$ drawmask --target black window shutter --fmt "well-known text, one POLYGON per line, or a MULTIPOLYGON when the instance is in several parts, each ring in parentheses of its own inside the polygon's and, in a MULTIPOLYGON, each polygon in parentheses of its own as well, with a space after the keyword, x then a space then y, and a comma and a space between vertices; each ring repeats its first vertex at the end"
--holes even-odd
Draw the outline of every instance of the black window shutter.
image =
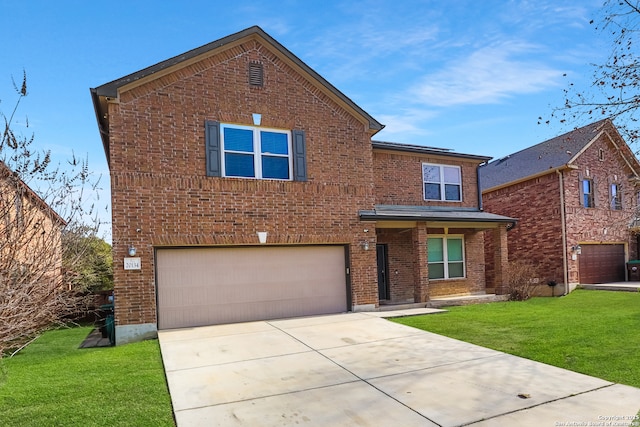
POLYGON ((206 176, 219 177, 221 176, 221 157, 220 134, 220 126, 219 122, 211 121, 205 121, 206 151, 206 176))
POLYGON ((307 181, 307 173, 306 150, 305 132, 302 130, 292 130, 293 140, 293 177, 294 181, 307 181))

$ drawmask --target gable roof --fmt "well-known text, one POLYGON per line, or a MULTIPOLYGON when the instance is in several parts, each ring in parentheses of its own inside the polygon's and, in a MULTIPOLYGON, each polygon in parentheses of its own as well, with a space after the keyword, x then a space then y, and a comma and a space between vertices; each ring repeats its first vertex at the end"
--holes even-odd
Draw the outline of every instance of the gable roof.
POLYGON ((67 226, 67 221, 60 216, 54 209, 22 180, 18 177, 16 173, 9 168, 4 162, 0 160, 0 179, 8 180, 8 179, 12 178, 12 182, 15 182, 18 187, 23 191, 25 196, 29 198, 40 210, 48 214, 51 219, 62 226, 67 226))
POLYGON ((576 158, 581 154, 599 137, 601 133, 611 129, 625 146, 626 150, 622 147, 618 147, 621 155, 637 176, 640 172, 640 165, 634 155, 628 148, 609 119, 604 119, 569 132, 481 166, 479 170, 482 192, 512 183, 559 170, 571 167, 576 158), (605 129, 608 125, 609 129, 605 129))
POLYGON ((222 38, 133 73, 97 87, 90 89, 95 112, 108 163, 110 162, 107 100, 117 97, 120 89, 146 78, 160 77, 165 73, 190 64, 201 56, 209 55, 236 44, 242 40, 248 40, 252 38, 257 38, 273 47, 300 71, 308 75, 339 100, 348 108, 368 122, 370 131, 376 133, 385 127, 330 83, 258 26, 253 26, 239 32, 222 38))

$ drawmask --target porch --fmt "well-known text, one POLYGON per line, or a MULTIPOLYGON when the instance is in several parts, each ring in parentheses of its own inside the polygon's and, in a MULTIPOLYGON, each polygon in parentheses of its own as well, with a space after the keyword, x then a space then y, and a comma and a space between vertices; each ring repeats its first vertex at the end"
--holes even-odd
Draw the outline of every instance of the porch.
POLYGON ((446 210, 420 206, 376 206, 375 211, 360 211, 361 220, 375 223, 379 306, 381 310, 400 304, 421 304, 428 307, 458 305, 475 301, 482 302, 503 299, 499 294, 506 292, 503 277, 508 262, 507 239, 507 229, 515 223, 514 219, 470 209, 446 210), (492 259, 485 259, 485 234, 487 230, 493 241, 494 252, 492 259), (490 266, 492 282, 487 284, 486 265, 490 266))

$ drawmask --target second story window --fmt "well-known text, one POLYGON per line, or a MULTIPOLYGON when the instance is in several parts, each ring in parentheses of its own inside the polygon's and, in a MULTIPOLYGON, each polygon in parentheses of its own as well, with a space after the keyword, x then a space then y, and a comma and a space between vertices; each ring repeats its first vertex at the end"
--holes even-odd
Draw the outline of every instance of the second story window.
POLYGON ((622 208, 622 196, 620 188, 620 185, 616 183, 612 183, 610 189, 611 203, 610 205, 612 210, 621 210, 622 208))
POLYGON ((582 180, 583 206, 586 208, 594 208, 594 197, 593 184, 593 180, 589 179, 582 180))
POLYGON ((462 201, 462 192, 461 169, 457 166, 450 166, 424 163, 422 166, 424 194, 424 200, 449 201, 453 201, 458 202, 462 201))
POLYGON ((292 173, 291 138, 290 132, 286 131, 245 126, 221 124, 222 170, 222 176, 267 179, 290 180, 292 173))

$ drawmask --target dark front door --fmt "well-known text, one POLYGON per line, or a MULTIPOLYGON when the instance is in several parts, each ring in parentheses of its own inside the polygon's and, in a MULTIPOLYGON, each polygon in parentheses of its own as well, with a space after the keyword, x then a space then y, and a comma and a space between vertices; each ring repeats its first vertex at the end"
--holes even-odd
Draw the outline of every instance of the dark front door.
POLYGON ((387 270, 388 270, 387 248, 387 244, 377 244, 376 247, 377 259, 378 281, 379 300, 389 300, 389 290, 387 270))

